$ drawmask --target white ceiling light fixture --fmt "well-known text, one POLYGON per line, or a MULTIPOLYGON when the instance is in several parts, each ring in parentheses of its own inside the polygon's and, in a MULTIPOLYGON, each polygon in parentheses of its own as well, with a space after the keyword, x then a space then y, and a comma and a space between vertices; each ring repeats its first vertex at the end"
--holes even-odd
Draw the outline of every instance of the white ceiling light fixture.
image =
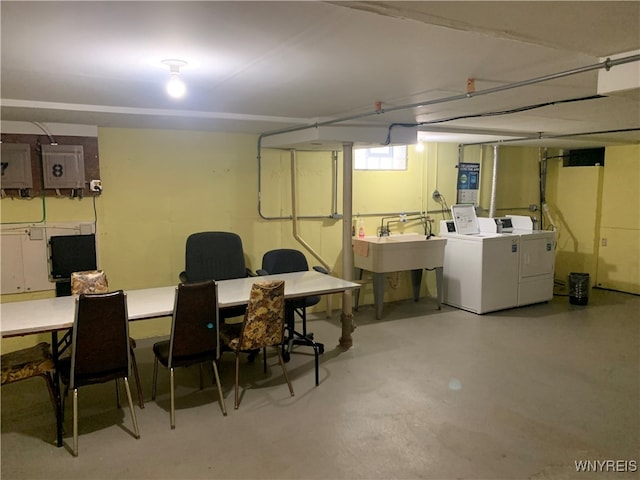
POLYGON ((168 66, 170 71, 170 78, 166 88, 169 95, 174 98, 182 98, 186 92, 186 86, 180 77, 180 68, 187 65, 187 61, 176 59, 167 59, 162 61, 163 64, 168 66))

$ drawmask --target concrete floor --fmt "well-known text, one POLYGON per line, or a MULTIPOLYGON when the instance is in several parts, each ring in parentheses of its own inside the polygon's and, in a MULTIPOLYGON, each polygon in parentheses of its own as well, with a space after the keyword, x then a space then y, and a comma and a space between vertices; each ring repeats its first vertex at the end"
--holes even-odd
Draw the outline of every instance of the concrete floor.
MULTIPOLYGON (((262 374, 262 362, 242 363, 243 392, 239 411, 233 409, 233 354, 223 357, 221 375, 229 415, 223 418, 214 386, 198 390, 198 368, 178 370, 176 430, 169 429, 168 371, 161 369, 157 401, 150 401, 153 368, 152 339, 138 341, 138 354, 147 406, 136 410, 142 438, 133 439, 129 411, 116 409, 113 384, 87 387, 80 390, 80 423, 79 458, 54 445, 55 421, 43 381, 35 379, 2 387, 1 479, 419 479, 567 479, 640 478, 640 296, 593 289, 588 306, 571 306, 567 297, 558 296, 548 303, 479 316, 445 306, 438 312, 432 299, 386 304, 383 319, 375 320, 372 306, 363 306, 355 315, 354 347, 345 352, 336 345, 340 332, 338 312, 330 319, 315 317, 310 328, 327 347, 321 359, 320 387, 314 387, 312 354, 301 347, 288 365, 296 395, 290 398, 275 356, 269 356, 269 372, 262 374), (597 465, 605 472, 577 473, 575 461, 620 461, 597 465)), ((65 443, 71 444, 71 402, 67 402, 65 443)))

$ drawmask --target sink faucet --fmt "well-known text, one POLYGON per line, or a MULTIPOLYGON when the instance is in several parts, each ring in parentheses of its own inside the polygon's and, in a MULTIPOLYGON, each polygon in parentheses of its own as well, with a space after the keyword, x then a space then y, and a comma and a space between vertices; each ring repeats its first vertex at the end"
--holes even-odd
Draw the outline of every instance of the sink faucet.
POLYGON ((381 225, 378 230, 378 234, 380 237, 389 236, 390 234, 390 222, 387 222, 386 227, 384 221, 390 219, 394 219, 397 217, 395 216, 391 216, 389 217, 383 217, 381 221, 381 225))

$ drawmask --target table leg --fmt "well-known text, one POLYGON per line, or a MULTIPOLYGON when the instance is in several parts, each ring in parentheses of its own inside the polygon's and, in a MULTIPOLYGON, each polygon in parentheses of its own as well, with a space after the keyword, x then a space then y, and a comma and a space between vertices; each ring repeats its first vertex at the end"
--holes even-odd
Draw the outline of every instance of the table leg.
POLYGON ((58 365, 59 356, 58 345, 58 336, 57 331, 52 331, 52 352, 55 368, 53 378, 55 399, 56 401, 56 425, 57 447, 63 447, 63 419, 62 402, 60 384, 60 379, 58 365))
POLYGON ((384 299, 384 293, 386 277, 386 273, 377 273, 373 272, 373 286, 374 302, 376 313, 376 319, 380 319, 382 315, 384 299))
POLYGON ((422 269, 417 269, 415 270, 411 270, 411 274, 413 293, 413 297, 416 302, 419 300, 420 291, 422 276, 422 269))

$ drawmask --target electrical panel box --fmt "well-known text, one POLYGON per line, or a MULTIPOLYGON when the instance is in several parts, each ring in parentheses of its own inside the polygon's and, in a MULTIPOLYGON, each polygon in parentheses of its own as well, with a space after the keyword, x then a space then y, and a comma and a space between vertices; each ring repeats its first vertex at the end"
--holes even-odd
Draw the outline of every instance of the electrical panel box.
POLYGON ((84 188, 85 184, 84 157, 83 147, 80 145, 42 145, 43 181, 45 189, 63 189, 65 188, 78 189, 84 188))
POLYGON ((30 148, 30 144, 19 144, 1 143, 1 177, 0 188, 5 189, 28 189, 33 188, 33 183, 30 148))

